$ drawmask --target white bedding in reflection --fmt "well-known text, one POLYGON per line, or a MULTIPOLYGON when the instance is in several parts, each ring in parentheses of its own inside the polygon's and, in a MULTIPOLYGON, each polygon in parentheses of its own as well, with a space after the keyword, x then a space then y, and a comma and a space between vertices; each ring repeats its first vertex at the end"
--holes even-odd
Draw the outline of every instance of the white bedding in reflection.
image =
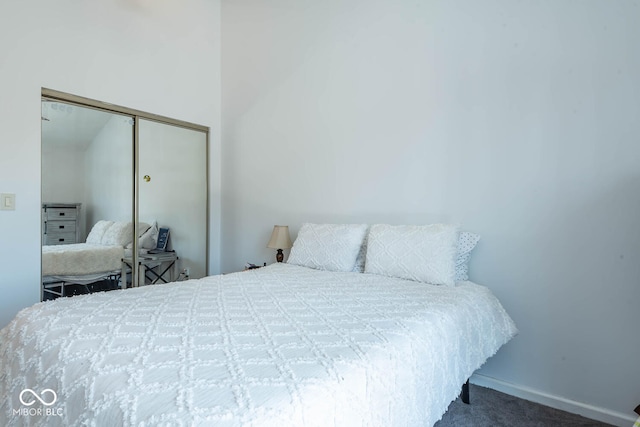
POLYGON ((113 271, 121 269, 121 261, 125 253, 123 246, 108 246, 96 244, 81 243, 77 244, 61 245, 42 246, 42 276, 61 276, 88 275, 113 271))
POLYGON ((195 280, 59 299, 24 309, 0 334, 0 425, 108 425, 325 426, 426 426, 436 422, 459 393, 463 382, 517 332, 511 319, 488 289, 465 281, 455 287, 442 287, 366 274, 326 272, 285 264, 275 264, 265 268, 195 280), (59 398, 51 408, 63 415, 46 417, 11 415, 13 410, 23 408, 18 396, 24 388, 54 390, 59 398))

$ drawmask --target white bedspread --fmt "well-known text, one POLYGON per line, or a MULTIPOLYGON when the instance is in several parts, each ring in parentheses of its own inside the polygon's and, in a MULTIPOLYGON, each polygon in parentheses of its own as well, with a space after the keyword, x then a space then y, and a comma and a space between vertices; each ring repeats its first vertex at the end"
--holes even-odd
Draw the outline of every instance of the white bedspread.
MULTIPOLYGON (((197 280, 58 299, 25 309, 0 333, 0 425, 94 426, 119 425, 278 426, 429 426, 439 419, 459 393, 465 380, 517 332, 511 319, 488 289, 465 281, 458 287, 442 287, 366 274, 324 272, 286 264, 276 264, 265 268, 197 280), (21 391, 28 388, 39 394, 47 388, 57 393, 56 403, 46 407, 37 401, 29 408, 20 402, 21 391), (30 408, 50 409, 43 415, 22 415, 30 408)), ((47 404, 53 399, 48 391, 41 396, 47 404)), ((23 400, 35 400, 28 391, 23 400)))
POLYGON ((107 272, 121 269, 121 261, 124 255, 124 248, 121 246, 108 246, 93 244, 82 243, 78 244, 42 246, 42 276, 62 276, 85 275, 107 272))

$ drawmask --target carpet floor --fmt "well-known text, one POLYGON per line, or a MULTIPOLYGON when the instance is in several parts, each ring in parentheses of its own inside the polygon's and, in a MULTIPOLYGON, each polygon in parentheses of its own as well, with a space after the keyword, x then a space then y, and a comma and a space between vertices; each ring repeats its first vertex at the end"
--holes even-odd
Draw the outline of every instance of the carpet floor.
POLYGON ((496 427, 500 426, 537 427, 557 426, 568 427, 604 427, 609 425, 574 414, 562 411, 512 396, 490 389, 470 384, 470 405, 466 405, 459 398, 451 404, 442 419, 436 423, 433 427, 496 427))

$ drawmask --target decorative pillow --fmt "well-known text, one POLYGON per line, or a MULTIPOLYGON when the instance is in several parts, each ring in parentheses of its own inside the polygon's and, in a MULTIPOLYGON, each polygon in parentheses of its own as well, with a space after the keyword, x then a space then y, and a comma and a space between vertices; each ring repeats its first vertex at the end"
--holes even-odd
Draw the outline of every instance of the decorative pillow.
POLYGON ((333 271, 353 271, 357 257, 363 242, 367 228, 367 224, 314 224, 307 223, 303 224, 293 245, 287 263, 318 269, 333 271))
POLYGON ((470 252, 474 249, 480 239, 480 236, 476 234, 468 232, 460 232, 458 240, 456 264, 455 265, 455 281, 458 282, 468 280, 468 264, 471 256, 470 252))
POLYGON ((102 239, 104 235, 108 228, 112 226, 114 222, 113 221, 99 220, 92 228, 89 234, 86 239, 86 243, 91 244, 101 244, 102 239))
POLYGON ((421 226, 408 225, 394 226, 382 224, 371 225, 368 238, 365 268, 365 273, 370 273, 424 282, 431 284, 453 286, 455 283, 455 266, 459 228, 457 225, 441 224, 436 224, 421 226))
POLYGON ((132 222, 114 222, 106 231, 103 236, 101 242, 102 245, 116 246, 120 246, 125 247, 128 243, 132 241, 133 235, 133 226, 132 222))
POLYGON ((139 246, 144 249, 153 249, 156 247, 159 233, 159 229, 158 225, 156 221, 154 221, 147 231, 140 237, 140 241, 139 246))
MULTIPOLYGON (((139 222, 138 230, 139 240, 139 249, 150 249, 155 248, 155 242, 151 242, 154 246, 148 247, 149 243, 152 239, 150 238, 153 225, 150 225, 144 222, 139 222)), ((125 248, 129 249, 133 248, 133 241, 130 241, 125 248)), ((157 224, 154 220, 154 224, 157 231, 157 224)), ((156 234, 156 240, 157 238, 157 232, 156 234)))

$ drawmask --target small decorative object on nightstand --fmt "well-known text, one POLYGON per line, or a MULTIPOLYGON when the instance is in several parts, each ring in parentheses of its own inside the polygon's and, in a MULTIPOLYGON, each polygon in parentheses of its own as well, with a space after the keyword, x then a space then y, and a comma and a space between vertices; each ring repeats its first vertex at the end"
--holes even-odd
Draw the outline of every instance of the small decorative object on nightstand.
POLYGON ((284 255, 283 254, 283 249, 287 249, 292 247, 292 243, 290 238, 288 226, 283 226, 275 225, 272 233, 271 237, 267 246, 269 248, 277 249, 276 260, 278 262, 283 262, 284 255))
POLYGON ((244 271, 251 270, 260 268, 264 266, 266 267, 266 261, 263 266, 255 265, 257 264, 247 263, 245 264, 243 272, 244 271))

